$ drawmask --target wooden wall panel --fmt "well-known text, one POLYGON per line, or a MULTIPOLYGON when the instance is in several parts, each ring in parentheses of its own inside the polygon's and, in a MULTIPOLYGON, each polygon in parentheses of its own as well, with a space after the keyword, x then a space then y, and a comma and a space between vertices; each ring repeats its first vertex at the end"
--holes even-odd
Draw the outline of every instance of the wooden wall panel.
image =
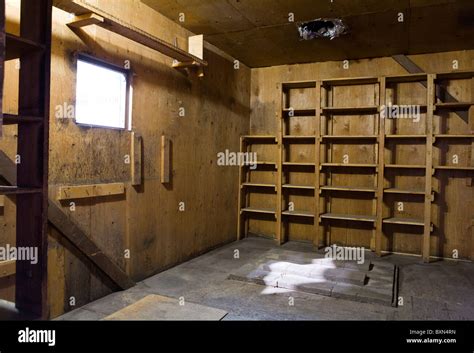
MULTIPOLYGON (((276 134, 279 127, 275 114, 278 110, 278 86, 280 82, 329 79, 341 77, 386 76, 407 73, 404 69, 391 58, 377 58, 369 60, 349 61, 349 69, 343 69, 343 62, 326 62, 252 69, 250 134, 276 134)), ((434 203, 432 208, 435 231, 431 239, 431 255, 436 256, 451 257, 453 249, 457 249, 464 260, 471 256, 473 207, 460 208, 463 200, 472 199, 472 189, 468 180, 469 172, 451 172, 438 172, 433 179, 436 191, 444 187, 445 196, 434 203)), ((409 56, 415 63, 429 73, 452 71, 453 60, 460 62, 460 70, 474 70, 474 50, 456 52, 450 52, 409 56)), ((420 254, 422 241, 420 230, 407 227, 386 228, 382 247, 395 252, 420 254)), ((391 160, 397 163, 424 164, 425 153, 424 140, 418 145, 397 142, 396 146, 388 141, 385 156, 387 162, 391 160)), ((343 222, 331 224, 332 240, 339 244, 369 246, 371 229, 360 225, 347 227, 343 222)), ((422 84, 404 84, 389 85, 386 99, 394 104, 426 104, 426 89, 422 84)), ((378 100, 368 87, 337 87, 334 91, 334 102, 336 106, 353 106, 374 105, 378 100)), ((375 134, 374 119, 368 116, 338 116, 334 119, 333 134, 375 134)), ((406 170, 400 171, 386 170, 385 186, 424 189, 424 171, 406 170)), ((442 117, 435 114, 434 133, 469 134, 472 130, 472 123, 455 117, 453 113, 441 113, 442 117)), ((458 153, 460 159, 459 165, 468 165, 472 158, 472 147, 470 142, 460 142, 443 149, 443 142, 438 142, 434 149, 435 157, 443 161, 458 153)), ((409 119, 387 120, 386 125, 386 134, 425 134, 425 124, 426 114, 422 112, 420 121, 415 123, 409 119)), ((371 162, 374 155, 369 144, 334 145, 332 151, 334 158, 340 158, 346 153, 357 162, 371 162)), ((348 210, 356 210, 368 214, 372 213, 372 206, 369 200, 339 197, 336 201, 333 196, 333 206, 342 212, 352 213, 348 210)), ((340 174, 332 173, 333 184, 356 186, 374 186, 374 180, 370 175, 340 174)), ((462 101, 471 101, 472 82, 467 80, 447 84, 447 91, 462 101)), ((411 197, 405 204, 405 215, 423 214, 423 198, 411 197)), ((292 118, 289 129, 295 134, 312 130, 310 119, 292 118)), ((309 240, 313 238, 313 228, 291 225, 295 232, 289 234, 292 240, 309 240)), ((249 232, 272 235, 275 228, 255 219, 249 226, 249 232)), ((396 201, 397 197, 387 197, 384 203, 384 216, 388 216, 396 201)), ((291 177, 298 180, 298 184, 311 184, 313 175, 309 173, 291 177)), ((304 101, 302 91, 293 96, 296 105, 304 101)), ((296 157, 304 158, 304 152, 300 155, 296 152, 296 157)), ((271 207, 269 203, 261 207, 271 207)), ((324 182, 323 174, 320 182, 324 182)))

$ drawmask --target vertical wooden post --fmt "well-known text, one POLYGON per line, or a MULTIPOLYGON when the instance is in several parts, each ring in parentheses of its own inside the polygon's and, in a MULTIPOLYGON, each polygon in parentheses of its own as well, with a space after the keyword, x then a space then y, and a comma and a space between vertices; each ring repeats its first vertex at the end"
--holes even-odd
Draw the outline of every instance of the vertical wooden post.
POLYGON ((424 262, 430 262, 430 247, 431 225, 432 186, 433 164, 433 121, 435 90, 435 82, 434 82, 436 75, 432 74, 428 74, 427 79, 427 102, 426 125, 426 158, 425 181, 424 219, 424 225, 422 247, 422 256, 424 262))
MULTIPOLYGON (((468 111, 468 122, 469 132, 474 131, 474 106, 471 106, 468 111)), ((471 261, 474 261, 474 216, 471 220, 471 253, 470 257, 471 261)), ((471 139, 471 166, 474 166, 474 139, 471 139)), ((471 102, 474 102, 474 76, 471 80, 471 102)), ((472 174, 468 176, 472 179, 468 182, 472 190, 473 186, 473 181, 474 177, 472 174)))
MULTIPOLYGON (((334 91, 335 91, 333 86, 328 86, 327 89, 326 99, 327 99, 325 106, 330 107, 334 107, 334 91)), ((327 122, 327 134, 332 136, 334 133, 334 116, 330 113, 326 116, 327 122)), ((326 246, 331 246, 331 237, 332 233, 331 228, 331 223, 327 222, 325 226, 325 242, 326 246)), ((328 141, 327 145, 327 162, 333 163, 333 145, 332 141, 328 141)), ((332 193, 327 195, 326 212, 331 214, 332 208, 332 193)), ((327 172, 326 179, 328 186, 332 186, 333 180, 332 169, 328 168, 326 172, 327 172)))
POLYGON ((320 156, 321 134, 321 81, 316 81, 316 94, 315 135, 315 180, 314 185, 315 189, 314 193, 315 201, 314 226, 314 230, 313 247, 315 250, 322 246, 323 244, 321 237, 319 222, 320 208, 320 174, 321 160, 320 156))
POLYGON ((0 137, 2 136, 3 114, 3 109, 2 111, 3 103, 2 105, 3 99, 4 72, 5 50, 6 39, 5 32, 5 0, 0 0, 0 137))
POLYGON ((132 131, 131 136, 131 185, 137 186, 142 184, 142 137, 138 134, 132 131))
POLYGON ((377 256, 382 256, 383 225, 383 214, 384 180, 385 138, 385 116, 383 111, 382 113, 382 107, 386 102, 386 81, 385 77, 379 77, 379 98, 378 140, 378 159, 377 182, 377 199, 376 222, 375 250, 377 256))
POLYGON ((170 183, 171 177, 171 160, 170 156, 171 150, 170 151, 171 147, 170 139, 164 135, 162 135, 161 138, 161 183, 165 184, 170 183))
MULTIPOLYGON (((243 231, 245 219, 244 221, 245 216, 241 211, 243 204, 243 195, 244 191, 242 187, 242 184, 244 181, 246 171, 244 170, 245 166, 243 165, 239 165, 239 169, 238 196, 238 204, 237 227, 237 240, 241 240, 243 237, 242 231, 243 231)), ((245 145, 244 138, 240 136, 240 152, 244 152, 245 145)))
POLYGON ((47 319, 47 243, 48 173, 48 151, 49 119, 51 23, 52 7, 51 0, 39 0, 35 1, 22 1, 21 8, 20 34, 22 38, 30 40, 43 45, 45 49, 41 52, 22 55, 19 82, 19 115, 37 116, 43 119, 41 123, 33 124, 18 124, 18 154, 21 159, 21 163, 17 164, 17 182, 18 188, 40 188, 42 192, 31 194, 18 194, 16 199, 17 205, 17 247, 35 247, 38 251, 38 261, 35 265, 28 261, 17 261, 16 270, 16 307, 20 310, 26 311, 47 319))
POLYGON ((280 83, 279 92, 279 102, 276 107, 280 110, 276 114, 277 119, 279 119, 277 126, 279 130, 277 134, 277 181, 276 185, 277 189, 276 204, 276 240, 279 245, 282 245, 285 241, 283 233, 282 224, 282 188, 284 148, 283 143, 284 114, 283 109, 285 108, 283 105, 283 85, 284 84, 280 83))

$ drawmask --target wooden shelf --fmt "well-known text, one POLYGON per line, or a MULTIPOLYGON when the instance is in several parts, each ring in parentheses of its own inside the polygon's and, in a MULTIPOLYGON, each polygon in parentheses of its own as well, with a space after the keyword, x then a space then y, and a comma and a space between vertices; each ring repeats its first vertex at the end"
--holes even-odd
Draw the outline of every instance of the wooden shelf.
POLYGON ((316 109, 311 109, 313 108, 307 109, 296 109, 284 108, 283 111, 285 117, 289 117, 290 115, 290 111, 293 115, 290 117, 303 116, 315 116, 316 114, 316 109))
POLYGON ((275 215, 275 213, 276 213, 274 209, 262 208, 246 207, 248 208, 244 208, 239 212, 244 213, 253 213, 266 214, 270 214, 275 215))
POLYGON ((434 166, 435 170, 464 170, 469 171, 474 170, 474 167, 464 166, 434 166))
POLYGON ((447 102, 445 103, 436 103, 435 105, 435 109, 438 110, 465 110, 470 108, 474 103, 472 102, 447 102))
POLYGON ((403 194, 420 195, 424 195, 425 193, 425 191, 420 189, 421 190, 413 189, 408 189, 390 188, 386 188, 388 189, 384 189, 384 193, 399 194, 403 194))
POLYGON ((310 212, 306 211, 300 211, 294 210, 296 211, 291 211, 285 210, 287 211, 282 211, 282 215, 289 216, 294 216, 305 217, 314 218, 314 214, 310 212))
POLYGON ((271 188, 275 189, 276 187, 276 185, 274 184, 256 183, 246 182, 241 184, 241 187, 256 187, 267 188, 271 188))
POLYGON ((403 225, 420 226, 424 226, 424 222, 423 219, 408 218, 394 217, 390 217, 392 218, 387 218, 382 221, 385 224, 398 224, 403 225))
POLYGON ((182 63, 188 64, 200 67, 207 66, 207 62, 174 45, 169 43, 127 23, 100 9, 92 4, 81 1, 80 3, 72 0, 56 1, 55 6, 69 13, 73 13, 77 16, 68 26, 75 29, 91 25, 95 25, 122 36, 135 42, 157 51, 182 63))
POLYGON ((311 88, 315 88, 316 86, 316 81, 292 81, 288 82, 283 82, 282 84, 282 88, 285 89, 298 89, 311 88))
POLYGON ((448 134, 437 134, 433 136, 437 139, 465 139, 474 138, 474 134, 457 134, 452 135, 448 134))
POLYGON ((321 163, 321 167, 339 167, 358 168, 375 168, 379 165, 376 164, 352 163, 343 164, 345 163, 321 163))
MULTIPOLYGON (((265 161, 257 161, 255 164, 258 166, 256 167, 267 166, 271 166, 277 169, 277 163, 273 162, 265 161)), ((240 167, 251 167, 251 165, 250 164, 246 164, 242 166, 240 167)))
POLYGON ((369 114, 377 114, 378 112, 378 106, 362 106, 358 107, 323 107, 322 109, 322 113, 328 115, 326 114, 337 115, 346 115, 369 114))
POLYGON ((374 193, 378 190, 372 188, 360 187, 356 187, 336 186, 320 186, 321 191, 322 190, 331 191, 338 191, 357 192, 365 192, 374 193))
POLYGON ((40 117, 28 116, 21 116, 9 114, 4 114, 3 117, 3 124, 6 125, 10 125, 28 123, 42 123, 44 118, 40 117))
POLYGON ((287 189, 293 189, 310 190, 315 190, 315 188, 314 186, 302 185, 286 184, 284 184, 283 183, 282 188, 287 189))
POLYGON ((40 195, 43 191, 43 188, 20 188, 16 186, 0 186, 0 195, 27 194, 39 193, 40 195))
POLYGON ((270 140, 270 142, 277 143, 277 137, 272 135, 246 135, 242 136, 243 140, 249 141, 264 140, 270 140))
POLYGON ((385 135, 385 138, 388 139, 425 139, 428 137, 425 135, 414 134, 412 135, 404 135, 392 134, 388 134, 390 135, 385 135))
POLYGON ((418 73, 416 74, 396 75, 386 77, 386 82, 390 84, 391 83, 401 83, 418 82, 427 81, 427 74, 425 73, 418 73))
POLYGON ((320 218, 325 219, 347 220, 352 221, 373 222, 377 221, 375 216, 363 215, 343 214, 331 213, 325 213, 320 215, 320 218))
POLYGON ((346 78, 330 79, 322 80, 322 85, 325 86, 336 86, 357 85, 361 85, 374 84, 378 83, 378 78, 376 77, 356 77, 354 78, 346 78))
POLYGON ((426 166, 424 165, 409 165, 391 164, 385 164, 385 168, 396 169, 426 169, 426 166))
POLYGON ((6 34, 5 61, 6 61, 20 58, 27 54, 45 50, 44 46, 27 39, 22 38, 13 34, 7 33, 6 34))
POLYGON ((298 166, 311 167, 315 167, 315 165, 314 163, 298 162, 282 162, 283 166, 298 166))
POLYGON ((284 135, 283 138, 283 140, 315 140, 316 138, 316 136, 312 135, 302 136, 304 135, 284 135))
POLYGON ((436 81, 443 80, 462 79, 469 79, 474 77, 474 72, 472 71, 454 71, 456 72, 444 73, 436 74, 435 82, 436 81))
POLYGON ((320 137, 324 140, 375 140, 379 137, 376 135, 323 135, 320 137))

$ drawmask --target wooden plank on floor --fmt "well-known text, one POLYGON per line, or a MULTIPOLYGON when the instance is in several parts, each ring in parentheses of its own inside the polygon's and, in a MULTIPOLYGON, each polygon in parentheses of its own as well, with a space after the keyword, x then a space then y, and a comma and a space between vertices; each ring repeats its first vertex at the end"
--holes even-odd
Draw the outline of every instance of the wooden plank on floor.
POLYGON ((136 302, 104 318, 104 320, 196 320, 201 321, 206 320, 213 321, 220 320, 226 316, 227 312, 223 310, 194 303, 184 302, 180 300, 159 295, 151 294, 136 302))
POLYGON ((95 197, 114 195, 124 194, 125 190, 125 186, 124 183, 110 183, 106 184, 79 185, 69 186, 60 186, 58 190, 57 200, 62 200, 77 199, 95 197))

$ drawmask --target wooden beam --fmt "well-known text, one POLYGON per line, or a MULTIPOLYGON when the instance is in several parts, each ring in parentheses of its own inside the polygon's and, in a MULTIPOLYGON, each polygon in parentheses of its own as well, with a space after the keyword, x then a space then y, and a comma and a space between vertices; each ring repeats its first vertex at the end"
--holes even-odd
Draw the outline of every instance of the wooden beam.
POLYGON ((62 200, 77 199, 95 197, 124 194, 125 190, 125 186, 124 183, 110 183, 106 184, 79 185, 71 186, 63 186, 59 187, 58 191, 57 200, 62 200))
POLYGON ((48 216, 49 222, 81 252, 90 260, 105 274, 122 289, 126 289, 136 285, 120 267, 115 264, 85 233, 73 220, 69 219, 57 205, 50 201, 49 200, 48 216))
MULTIPOLYGON (((245 215, 241 213, 241 209, 245 206, 244 203, 244 196, 245 190, 241 186, 246 180, 246 170, 243 165, 239 165, 239 169, 238 198, 238 205, 237 214, 238 212, 237 218, 238 222, 237 223, 237 240, 240 240, 245 237, 246 234, 243 234, 243 230, 245 229, 245 215)), ((240 152, 244 152, 245 146, 245 140, 241 135, 240 140, 240 152)))
POLYGON ((321 236, 319 218, 320 212, 320 177, 321 171, 319 167, 321 163, 321 152, 320 154, 321 137, 322 133, 321 128, 321 81, 316 81, 315 105, 316 109, 315 132, 315 166, 314 195, 315 201, 314 226, 313 249, 317 250, 318 249, 323 246, 323 240, 321 236))
POLYGON ((11 185, 16 185, 17 183, 17 178, 16 176, 17 174, 15 166, 8 156, 2 151, 0 151, 0 165, 1 177, 2 177, 11 185))
POLYGON ((142 136, 132 131, 131 138, 131 185, 137 186, 142 184, 142 136))
POLYGON ((432 195, 433 192, 432 187, 433 165, 433 118, 435 95, 435 84, 434 82, 436 75, 429 73, 427 83, 427 95, 426 132, 426 158, 425 181, 424 219, 424 227, 422 245, 422 256, 424 262, 430 262, 430 248, 432 227, 431 225, 432 195))
POLYGON ((22 1, 20 11, 20 38, 36 43, 44 48, 40 53, 25 53, 21 58, 21 65, 19 73, 18 116, 33 116, 42 118, 38 124, 18 124, 17 154, 21 157, 21 163, 16 165, 17 173, 17 188, 40 188, 43 192, 35 194, 17 194, 16 199, 16 247, 36 247, 38 251, 38 263, 32 264, 27 261, 20 261, 16 263, 15 305, 21 311, 27 312, 44 319, 48 318, 47 291, 47 263, 48 247, 47 224, 47 203, 49 140, 50 77, 51 51, 52 0, 38 0, 34 1, 22 1))
MULTIPOLYGON (((393 55, 392 58, 406 70, 411 74, 424 73, 424 70, 422 69, 415 63, 405 55, 393 55)), ((456 103, 459 101, 455 97, 450 94, 444 87, 438 85, 435 89, 435 96, 443 102, 446 103, 456 103)), ((464 111, 456 111, 455 113, 465 121, 469 120, 468 119, 468 112, 464 111)), ((421 81, 419 82, 425 87, 427 87, 427 82, 421 81)))
POLYGON ((161 138, 161 183, 165 184, 170 182, 170 139, 163 135, 161 138))
POLYGON ((93 13, 87 13, 87 14, 76 16, 73 21, 67 24, 69 27, 76 28, 81 28, 87 26, 100 24, 104 22, 104 18, 93 13))
MULTIPOLYGON (((382 256, 383 225, 383 217, 384 201, 383 203, 385 175, 384 177, 385 149, 385 119, 379 111, 378 152, 378 159, 377 182, 377 204, 376 215, 377 219, 376 224, 375 251, 377 256, 382 256)), ((386 80, 384 76, 379 79, 379 87, 380 91, 379 96, 379 106, 386 105, 386 80)))
MULTIPOLYGON (((3 97, 4 76, 5 56, 6 37, 5 32, 5 0, 0 0, 0 107, 2 107, 3 97)), ((2 136, 3 114, 3 109, 0 109, 0 137, 2 136)))
POLYGON ((282 190, 283 176, 284 178, 282 169, 284 158, 283 132, 284 126, 284 116, 283 109, 286 108, 283 104, 283 100, 284 94, 283 86, 281 83, 279 86, 279 97, 277 106, 278 112, 275 114, 278 119, 278 123, 277 125, 279 128, 277 140, 278 140, 277 151, 277 165, 278 165, 276 174, 277 180, 276 184, 277 188, 276 205, 275 204, 276 214, 276 234, 275 234, 278 245, 282 245, 285 241, 285 237, 282 220, 283 194, 282 190))
POLYGON ((16 272, 16 260, 8 260, 4 261, 0 261, 0 278, 2 278, 10 276, 15 274, 16 272))
POLYGON ((194 61, 200 66, 207 66, 207 62, 175 46, 125 22, 104 11, 89 3, 82 0, 56 0, 54 5, 64 10, 77 15, 83 15, 93 13, 104 20, 95 24, 105 29, 115 33, 148 47, 174 59, 180 62, 190 62, 194 61))
MULTIPOLYGON (((104 273, 116 283, 120 288, 125 289, 132 287, 135 283, 110 259, 103 253, 100 249, 85 233, 74 221, 70 220, 64 212, 49 199, 48 206, 48 219, 51 225, 57 229, 61 235, 68 239, 74 246, 90 260, 104 273)), ((12 175, 16 165, 7 157, 6 163, 0 164, 0 175, 12 175)), ((6 180, 10 183, 12 181, 6 180)))

